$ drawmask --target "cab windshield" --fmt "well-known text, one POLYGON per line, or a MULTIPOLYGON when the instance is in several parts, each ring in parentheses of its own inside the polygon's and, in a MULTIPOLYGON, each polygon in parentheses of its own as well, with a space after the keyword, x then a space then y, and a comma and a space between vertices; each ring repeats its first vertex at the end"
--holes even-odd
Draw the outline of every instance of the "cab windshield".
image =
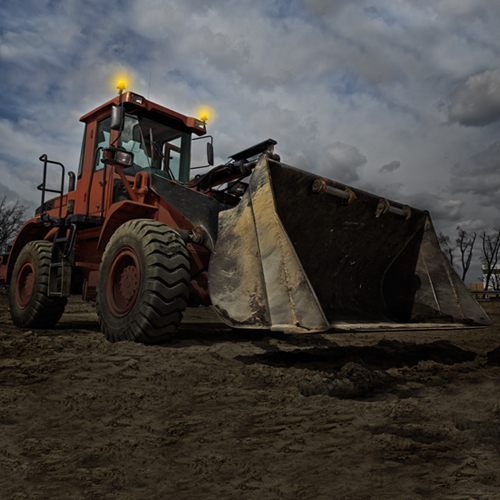
POLYGON ((184 182, 189 181, 190 145, 190 134, 178 130, 167 125, 139 115, 132 115, 126 114, 121 135, 121 147, 134 154, 134 165, 124 170, 125 175, 134 175, 141 170, 146 170, 166 177, 184 182))

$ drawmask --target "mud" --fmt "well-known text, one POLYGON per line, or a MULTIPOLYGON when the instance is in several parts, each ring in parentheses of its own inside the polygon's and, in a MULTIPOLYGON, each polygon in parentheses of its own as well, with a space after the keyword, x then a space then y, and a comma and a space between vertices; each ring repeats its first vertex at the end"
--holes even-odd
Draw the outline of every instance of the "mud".
MULTIPOLYGON (((164 346, 148 346, 126 342, 111 344, 100 334, 94 309, 72 297, 60 324, 52 330, 25 331, 15 328, 10 321, 6 296, 0 296, 0 498, 8 500, 77 499, 121 500, 154 499, 341 499, 500 499, 500 326, 477 330, 449 331, 295 335, 233 331, 217 322, 212 311, 190 310, 178 333, 164 346)), ((500 302, 482 302, 493 322, 500 325, 500 302)))

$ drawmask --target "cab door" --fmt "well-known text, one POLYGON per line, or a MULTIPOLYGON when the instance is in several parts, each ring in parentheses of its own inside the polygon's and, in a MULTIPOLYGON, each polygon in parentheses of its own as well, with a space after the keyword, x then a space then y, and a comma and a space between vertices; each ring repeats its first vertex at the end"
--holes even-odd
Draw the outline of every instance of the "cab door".
POLYGON ((107 207, 108 199, 106 185, 104 182, 104 173, 109 181, 111 168, 107 168, 103 162, 103 149, 110 146, 111 132, 111 117, 109 116, 97 122, 95 138, 94 161, 94 172, 89 195, 90 197, 89 214, 96 216, 104 215, 107 207))

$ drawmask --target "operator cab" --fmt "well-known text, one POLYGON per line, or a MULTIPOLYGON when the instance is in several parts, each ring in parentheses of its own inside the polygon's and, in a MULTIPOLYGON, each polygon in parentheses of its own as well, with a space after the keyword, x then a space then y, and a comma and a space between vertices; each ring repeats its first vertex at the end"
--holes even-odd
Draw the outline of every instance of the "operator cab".
MULTIPOLYGON (((171 180, 176 180, 182 182, 189 180, 189 173, 191 134, 187 131, 183 131, 168 121, 156 119, 137 113, 125 113, 121 134, 110 144, 111 130, 111 116, 99 122, 97 149, 106 148, 113 144, 133 154, 133 165, 122 170, 126 176, 134 176, 141 171, 158 174, 171 180)), ((96 172, 104 168, 103 153, 101 152, 96 172)))
POLYGON ((202 136, 206 134, 205 122, 173 111, 132 92, 125 92, 83 116, 80 120, 86 125, 82 147, 82 151, 78 176, 79 194, 75 200, 75 213, 102 217, 111 205, 128 197, 124 184, 117 173, 112 174, 112 169, 105 167, 110 157, 105 154, 116 155, 110 159, 114 161, 118 156, 130 160, 119 164, 122 172, 132 186, 137 174, 141 172, 156 174, 169 180, 182 183, 188 182, 190 178, 191 141, 193 136, 202 136))

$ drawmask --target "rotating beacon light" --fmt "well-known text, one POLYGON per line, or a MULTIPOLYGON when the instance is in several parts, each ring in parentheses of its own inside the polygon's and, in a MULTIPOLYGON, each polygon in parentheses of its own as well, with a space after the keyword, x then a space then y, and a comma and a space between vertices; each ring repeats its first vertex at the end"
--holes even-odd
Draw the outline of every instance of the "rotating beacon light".
POLYGON ((195 112, 195 116, 202 122, 206 124, 208 120, 213 120, 216 116, 215 109, 210 106, 206 104, 202 104, 197 107, 195 112))
POLYGON ((120 79, 117 84, 117 87, 119 95, 121 96, 126 87, 126 83, 125 80, 121 79, 120 79))
POLYGON ((201 105, 196 108, 194 113, 197 118, 195 118, 195 126, 201 130, 206 131, 206 126, 208 119, 213 120, 215 116, 215 112, 213 108, 207 105, 201 105))

